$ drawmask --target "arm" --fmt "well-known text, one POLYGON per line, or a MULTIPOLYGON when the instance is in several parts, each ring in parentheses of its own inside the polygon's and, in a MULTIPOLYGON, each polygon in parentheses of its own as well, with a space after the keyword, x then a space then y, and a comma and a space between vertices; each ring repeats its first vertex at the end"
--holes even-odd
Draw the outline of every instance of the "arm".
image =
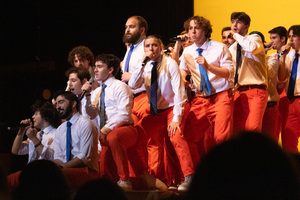
MULTIPOLYGON (((25 133, 30 126, 21 126, 19 129, 17 134, 15 138, 12 146, 11 153, 17 155, 19 151, 22 147, 22 144, 24 136, 25 133)), ((30 121, 30 119, 25 119, 27 120, 23 120, 19 123, 22 124, 28 124, 30 121)))
POLYGON ((233 36, 235 40, 239 43, 244 51, 252 53, 253 55, 261 53, 265 54, 264 47, 261 39, 259 35, 255 34, 251 35, 252 36, 245 37, 237 33, 234 33, 233 36))
POLYGON ((26 132, 26 134, 28 137, 33 143, 35 147, 35 152, 36 150, 39 157, 42 154, 43 148, 44 147, 40 140, 37 137, 37 130, 34 128, 29 128, 26 132))

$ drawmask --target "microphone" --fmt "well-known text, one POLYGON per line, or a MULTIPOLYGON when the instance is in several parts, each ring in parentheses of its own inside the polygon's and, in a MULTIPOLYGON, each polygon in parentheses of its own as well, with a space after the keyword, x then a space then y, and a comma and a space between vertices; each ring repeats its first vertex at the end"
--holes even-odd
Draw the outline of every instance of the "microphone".
MULTIPOLYGON (((288 49, 284 49, 280 54, 280 56, 284 55, 285 53, 288 49)), ((293 43, 289 42, 291 43, 288 43, 289 49, 291 47, 293 43)))
POLYGON ((149 55, 148 57, 147 55, 142 63, 142 66, 145 66, 146 64, 150 59, 149 55))
MULTIPOLYGON (((81 101, 86 93, 88 91, 84 90, 83 91, 79 99, 81 101)), ((93 84, 94 80, 95 79, 91 77, 89 80, 89 83, 92 84, 93 84)))
POLYGON ((181 36, 178 36, 170 38, 170 41, 181 41, 179 40, 184 41, 185 41, 185 37, 183 38, 179 37, 181 36))
POLYGON ((33 128, 34 127, 33 124, 33 119, 31 118, 30 117, 30 122, 27 123, 24 124, 24 123, 14 126, 13 127, 9 126, 6 128, 8 131, 14 131, 19 129, 20 128, 25 128, 26 126, 30 126, 30 123, 31 121, 32 125, 31 127, 33 128))

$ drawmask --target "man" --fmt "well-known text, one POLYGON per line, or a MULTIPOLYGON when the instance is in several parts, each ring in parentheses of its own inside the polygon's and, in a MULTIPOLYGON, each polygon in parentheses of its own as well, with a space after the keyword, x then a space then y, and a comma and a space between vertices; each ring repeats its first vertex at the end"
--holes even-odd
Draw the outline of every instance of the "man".
POLYGON ((250 18, 245 12, 235 12, 231 14, 231 33, 236 41, 229 49, 231 52, 235 67, 236 73, 235 71, 234 82, 236 91, 234 98, 234 131, 247 130, 260 132, 262 129, 262 121, 268 98, 267 87, 267 68, 265 60, 265 52, 263 43, 259 35, 255 34, 251 35, 247 35, 250 24, 250 18))
MULTIPOLYGON (((74 67, 82 67, 88 70, 90 74, 91 77, 94 78, 94 72, 92 66, 94 63, 94 56, 92 52, 88 47, 84 46, 75 46, 69 53, 68 58, 68 62, 74 67)), ((93 89, 97 88, 99 86, 97 82, 93 82, 93 89)))
POLYGON ((299 60, 300 48, 300 25, 294 25, 289 28, 288 32, 289 38, 291 45, 286 45, 282 48, 287 50, 282 56, 282 58, 285 62, 286 70, 285 76, 288 81, 286 85, 287 97, 289 100, 289 108, 287 121, 282 136, 282 146, 286 151, 294 153, 298 153, 299 149, 297 148, 300 135, 300 128, 299 124, 300 124, 299 118, 300 108, 299 99, 300 95, 299 76, 300 64, 299 60), (289 51, 291 46, 294 50, 289 51), (287 51, 289 53, 286 55, 287 51))
POLYGON ((268 66, 268 101, 263 120, 262 129, 263 133, 269 133, 271 137, 278 141, 279 139, 280 132, 282 132, 284 125, 285 127, 287 117, 288 109, 288 100, 286 96, 284 79, 285 79, 284 75, 285 65, 280 59, 283 46, 287 43, 288 35, 286 28, 279 26, 270 30, 268 33, 270 33, 270 42, 265 49, 267 51, 271 49, 276 50, 276 53, 273 53, 266 57, 268 66))
POLYGON ((188 142, 195 167, 199 164, 201 158, 199 152, 203 154, 202 146, 201 142, 204 142, 204 146, 207 150, 212 147, 212 145, 221 143, 230 137, 232 130, 232 123, 233 97, 231 89, 233 86, 233 68, 231 55, 228 49, 224 44, 211 40, 212 27, 209 21, 201 16, 193 16, 185 22, 185 28, 194 43, 190 46, 185 48, 182 54, 183 58, 180 63, 181 76, 186 77, 187 74, 191 74, 195 95, 190 104, 191 108, 187 117, 184 130, 184 134, 188 142))
POLYGON ((21 155, 28 154, 28 163, 34 160, 41 159, 53 160, 53 147, 54 133, 56 129, 60 124, 60 120, 57 112, 54 107, 52 103, 48 102, 36 101, 32 107, 34 114, 32 117, 32 124, 29 118, 20 122, 20 127, 12 146, 12 154, 21 155), (27 140, 23 141, 24 136, 25 132, 28 138, 27 140), (38 129, 42 130, 39 132, 36 130, 38 129))
POLYGON ((130 88, 124 83, 116 79, 115 76, 120 68, 120 62, 119 58, 111 54, 101 54, 96 57, 95 68, 95 76, 97 81, 101 81, 102 84, 100 88, 95 90, 95 97, 93 101, 94 114, 95 113, 100 115, 100 134, 99 138, 102 149, 100 157, 100 172, 102 177, 106 177, 113 180, 116 178, 110 175, 115 172, 113 166, 109 160, 112 156, 115 165, 118 178, 117 184, 125 191, 132 191, 132 184, 130 179, 128 161, 130 161, 132 168, 138 178, 142 174, 145 169, 138 155, 137 155, 135 146, 138 140, 138 132, 133 125, 133 120, 131 115, 133 100, 133 94, 130 88))
MULTIPOLYGON (((32 117, 32 123, 30 119, 22 120, 20 123, 20 127, 18 132, 13 143, 11 153, 17 155, 24 155, 28 154, 28 163, 40 159, 53 160, 53 155, 54 153, 53 148, 53 143, 55 136, 55 132, 56 128, 60 125, 60 119, 56 110, 52 103, 48 102, 36 101, 32 107, 34 114, 32 117), (24 135, 25 133, 28 138, 27 140, 23 141, 24 135), (38 133, 37 129, 41 129, 38 133)), ((8 185, 12 188, 17 187, 19 180, 18 181, 21 171, 18 171, 18 172, 11 174, 7 177, 8 185)))
MULTIPOLYGON (((148 23, 143 17, 139 16, 133 16, 128 18, 125 27, 125 32, 123 38, 123 42, 130 44, 130 47, 128 48, 123 60, 122 71, 123 71, 122 78, 122 82, 128 83, 133 72, 138 68, 140 68, 142 61, 143 63, 144 49, 144 40, 146 36, 148 29, 148 23)), ((135 125, 143 118, 144 111, 147 105, 147 97, 145 91, 145 86, 140 86, 142 87, 132 90, 134 97, 134 102, 132 111, 132 115, 135 125)))
POLYGON ((235 40, 232 35, 231 32, 231 27, 224 27, 222 30, 221 34, 222 38, 222 43, 226 45, 229 48, 235 41, 235 40))
POLYGON ((163 147, 165 135, 168 135, 170 140, 172 143, 178 157, 185 180, 178 188, 177 190, 186 191, 189 184, 194 173, 194 167, 187 143, 184 137, 181 133, 183 126, 182 119, 184 114, 184 110, 186 98, 184 85, 176 61, 161 54, 162 50, 162 43, 160 39, 153 35, 147 37, 144 44, 145 56, 150 58, 152 62, 149 62, 140 69, 137 69, 133 74, 129 82, 129 85, 134 88, 138 88, 144 83, 146 88, 150 105, 147 110, 147 116, 141 120, 138 125, 142 127, 146 134, 147 139, 148 163, 150 173, 159 178, 162 178, 160 173, 163 168, 163 147), (153 84, 153 80, 157 82, 157 88, 154 95, 156 99, 154 103, 152 102, 153 94, 152 90, 153 84), (153 76, 157 76, 154 80, 153 76))
POLYGON ((81 115, 78 111, 78 99, 76 95, 68 91, 59 91, 54 95, 56 108, 61 118, 65 120, 56 130, 54 144, 54 162, 63 168, 66 175, 72 184, 77 188, 79 187, 87 181, 93 178, 97 178, 99 169, 99 158, 97 144, 97 140, 98 136, 97 129, 91 120, 81 115))

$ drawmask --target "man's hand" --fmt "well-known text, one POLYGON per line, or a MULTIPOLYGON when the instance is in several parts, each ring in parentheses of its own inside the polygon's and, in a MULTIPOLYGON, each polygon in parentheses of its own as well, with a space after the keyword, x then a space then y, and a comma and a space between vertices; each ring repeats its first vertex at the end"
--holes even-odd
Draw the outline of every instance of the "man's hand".
POLYGON ((82 91, 86 91, 86 94, 90 94, 90 93, 92 90, 92 86, 88 80, 82 87, 82 89, 81 87, 82 91))
POLYGON ((203 65, 203 68, 207 70, 209 69, 209 65, 206 61, 206 59, 202 56, 197 56, 199 57, 195 57, 197 58, 195 59, 198 64, 201 65, 199 64, 203 65))
POLYGON ((100 131, 99 139, 101 146, 107 146, 107 140, 106 139, 107 135, 106 135, 101 132, 100 131))
POLYGON ((127 72, 123 72, 121 79, 123 82, 127 81, 127 83, 130 79, 132 75, 132 73, 127 72))
POLYGON ((178 122, 171 122, 168 126, 167 130, 168 128, 168 136, 171 137, 174 135, 175 135, 176 129, 180 130, 178 131, 181 132, 180 127, 178 122))
POLYGON ((36 138, 37 133, 37 129, 33 128, 29 128, 26 132, 26 134, 30 140, 33 140, 33 138, 36 138))

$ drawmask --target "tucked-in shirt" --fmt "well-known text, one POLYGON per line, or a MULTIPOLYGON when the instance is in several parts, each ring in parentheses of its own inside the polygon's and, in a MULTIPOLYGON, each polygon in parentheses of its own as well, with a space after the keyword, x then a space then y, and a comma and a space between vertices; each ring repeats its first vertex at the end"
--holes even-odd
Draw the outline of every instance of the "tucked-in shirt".
POLYGON ((227 68, 229 72, 229 78, 227 79, 218 76, 212 73, 208 70, 206 70, 208 75, 212 90, 212 94, 218 93, 229 89, 233 87, 233 81, 234 73, 232 59, 231 55, 226 45, 212 40, 208 40, 199 48, 195 43, 185 48, 182 54, 183 58, 180 63, 180 69, 184 70, 189 74, 191 74, 194 86, 192 88, 196 89, 195 93, 201 96, 205 96, 204 91, 200 92, 200 84, 201 78, 199 69, 199 65, 194 58, 199 57, 197 49, 202 48, 203 50, 202 55, 205 59, 207 63, 218 67, 227 68))
MULTIPOLYGON (((126 84, 119 80, 115 79, 115 77, 108 78, 104 83, 107 87, 105 89, 105 107, 106 121, 105 125, 101 130, 102 133, 107 134, 115 128, 120 126, 133 124, 133 119, 131 115, 132 114, 133 98, 133 94, 130 87, 126 84)), ((100 96, 102 88, 102 85, 94 91, 96 95, 93 95, 94 98, 97 98, 97 106, 96 104, 98 114, 99 114, 100 96)), ((91 101, 94 102, 94 99, 91 101)))
MULTIPOLYGON (((128 71, 129 73, 133 73, 138 67, 140 69, 143 61, 144 53, 144 39, 136 44, 134 44, 134 48, 131 55, 129 64, 128 71)), ((143 84, 140 88, 137 88, 131 91, 135 94, 140 92, 145 91, 145 88, 143 84)), ((128 48, 124 58, 123 61, 122 69, 123 71, 124 72, 126 60, 129 52, 130 48, 128 48)))
MULTIPOLYGON (((287 83, 286 86, 286 91, 288 91, 289 80, 292 72, 293 62, 295 58, 295 50, 292 50, 287 54, 285 62, 286 70, 287 83)), ((298 58, 297 72, 296 81, 295 85, 294 96, 300 96, 300 58, 298 58)))
POLYGON ((242 57, 242 61, 241 65, 238 70, 238 84, 243 86, 244 85, 267 85, 268 80, 267 75, 267 66, 265 60, 266 60, 264 47, 261 39, 259 35, 255 34, 243 36, 237 33, 236 32, 233 36, 236 41, 235 43, 231 45, 229 49, 232 55, 234 66, 235 69, 236 65, 236 59, 237 43, 239 43, 242 49, 241 51, 242 57))
MULTIPOLYGON (((77 113, 69 120, 72 123, 71 128, 71 152, 72 158, 76 157, 83 161, 86 165, 89 168, 96 171, 99 171, 99 159, 97 143, 99 142, 97 140, 98 136, 97 129, 91 120, 77 113)), ((55 133, 54 148, 54 159, 62 160, 63 164, 67 162, 66 157, 66 140, 67 124, 66 126, 67 121, 63 122, 57 129, 55 133)))
POLYGON ((53 148, 53 141, 55 136, 54 133, 56 130, 54 127, 50 126, 49 126, 42 130, 40 130, 44 132, 42 138, 40 135, 40 131, 37 135, 44 147, 40 156, 39 157, 36 148, 35 150, 34 143, 29 139, 27 140, 22 142, 21 146, 18 152, 18 155, 27 155, 28 153, 28 163, 32 161, 40 159, 53 160, 53 153, 54 155, 53 148))
MULTIPOLYGON (((178 66, 175 60, 174 60, 169 57, 163 56, 161 61, 157 65, 158 76, 157 80, 158 80, 157 105, 157 109, 165 109, 174 106, 173 111, 174 115, 173 122, 181 123, 181 119, 184 109, 184 103, 186 99, 184 85, 180 73, 178 66)), ((134 88, 138 87, 144 83, 145 85, 148 97, 148 102, 150 103, 151 74, 153 66, 152 61, 149 61, 144 68, 138 69, 133 73, 128 85, 134 88)))
POLYGON ((266 61, 268 69, 268 102, 275 101, 279 101, 280 97, 277 90, 278 80, 278 78, 279 62, 277 58, 277 57, 272 54, 266 57, 266 61))

